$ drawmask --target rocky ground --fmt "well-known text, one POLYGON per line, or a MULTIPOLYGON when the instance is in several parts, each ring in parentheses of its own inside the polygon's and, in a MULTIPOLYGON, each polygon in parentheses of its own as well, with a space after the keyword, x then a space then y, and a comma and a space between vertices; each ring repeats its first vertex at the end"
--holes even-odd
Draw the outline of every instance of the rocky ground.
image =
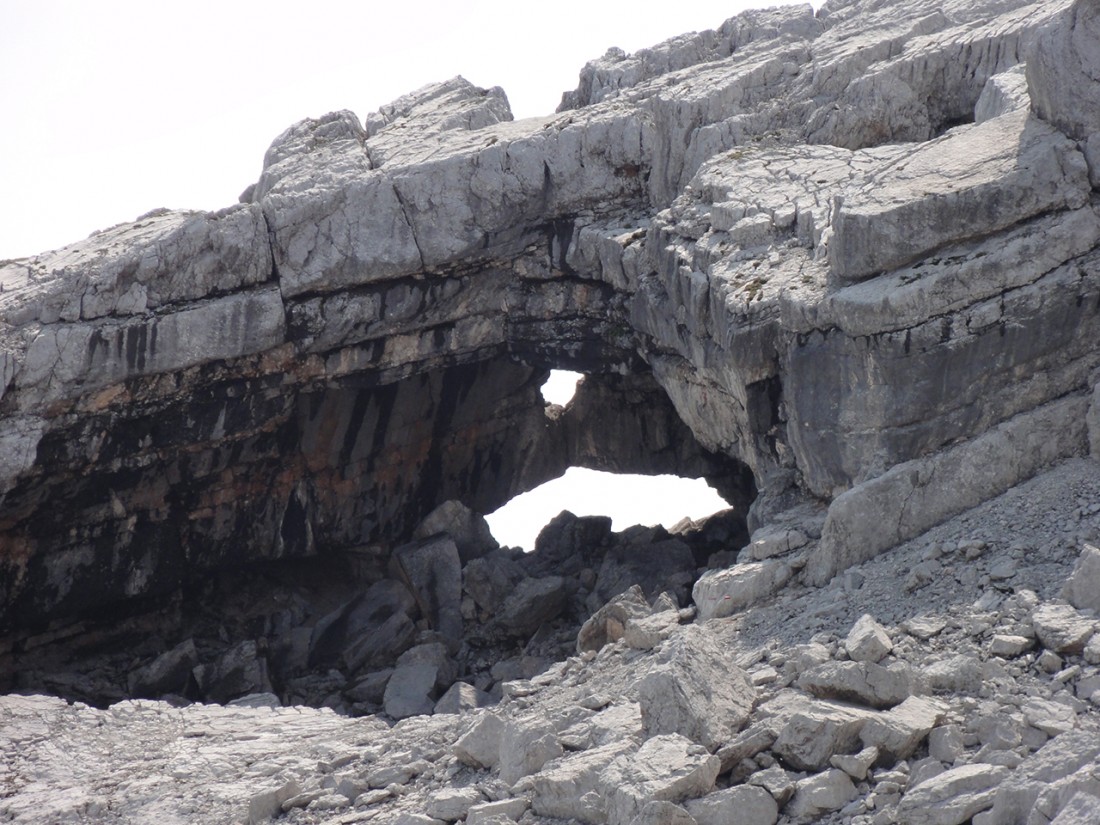
MULTIPOLYGON (((1100 802, 1100 638, 1093 639, 1100 598, 1100 553, 1089 548, 1100 536, 1100 463, 1071 460, 818 588, 800 583, 799 560, 815 543, 815 514, 796 510, 786 522, 788 549, 775 546, 775 526, 748 545, 735 569, 756 564, 753 555, 788 563, 792 577, 780 590, 729 616, 701 620, 695 615, 715 611, 696 584, 697 610, 632 588, 589 618, 569 654, 534 674, 500 674, 496 702, 469 685, 451 690, 446 701, 399 721, 383 714, 352 718, 353 701, 338 708, 279 707, 279 697, 259 692, 221 705, 126 699, 101 709, 44 695, 9 695, 0 699, 2 822, 161 822, 422 823, 464 820, 470 823, 876 823, 1096 823, 1100 802)), ((393 673, 408 679, 425 668, 406 657, 393 673)), ((424 659, 430 643, 409 648, 424 659)))

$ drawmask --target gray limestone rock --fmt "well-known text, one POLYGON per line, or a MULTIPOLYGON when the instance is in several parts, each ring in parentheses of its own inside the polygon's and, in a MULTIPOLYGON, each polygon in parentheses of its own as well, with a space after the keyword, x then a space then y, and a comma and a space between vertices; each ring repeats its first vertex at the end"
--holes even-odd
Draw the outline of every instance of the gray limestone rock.
POLYGON ((917 677, 906 663, 895 663, 885 667, 864 662, 826 662, 802 673, 797 682, 798 687, 819 698, 843 700, 876 708, 890 708, 903 702, 919 688, 917 677))
POLYGON ((1086 544, 1082 549, 1072 574, 1067 580, 1062 595, 1070 604, 1081 610, 1091 610, 1100 614, 1100 549, 1086 544))
POLYGON ((128 688, 131 696, 135 698, 155 698, 168 693, 185 694, 192 675, 192 670, 200 663, 193 639, 188 639, 157 657, 153 662, 131 671, 128 680, 128 688))
POLYGON ((453 540, 447 537, 434 537, 396 549, 394 555, 424 616, 428 620, 430 627, 457 645, 462 637, 461 595, 462 585, 461 564, 457 548, 453 540))
POLYGON ((636 618, 643 618, 651 615, 652 610, 640 587, 635 586, 613 599, 594 613, 582 626, 577 636, 577 651, 581 653, 588 651, 597 651, 607 644, 621 639, 630 620, 636 618))
POLYGON ((551 725, 543 723, 533 723, 525 724, 510 722, 505 724, 500 743, 500 779, 511 787, 521 778, 537 772, 548 762, 563 755, 563 749, 558 739, 557 733, 551 725))
POLYGON ((445 822, 450 822, 467 819, 469 810, 475 805, 484 801, 484 795, 476 788, 469 788, 455 789, 447 788, 434 793, 428 803, 425 812, 429 816, 445 822))
POLYGON ((501 742, 506 724, 494 713, 484 713, 473 725, 454 745, 453 750, 460 762, 476 768, 491 768, 497 765, 500 758, 501 742))
POLYGON ((950 769, 907 790, 898 807, 898 814, 914 825, 960 825, 979 813, 991 807, 999 784, 1009 775, 1008 769, 1000 766, 973 764, 950 769))
POLYGON ((860 749, 860 737, 863 727, 877 716, 875 712, 837 703, 820 700, 809 700, 785 721, 772 748, 773 752, 791 767, 800 770, 817 771, 826 768, 832 755, 853 753, 860 749))
POLYGON ((1083 616, 1071 605, 1052 603, 1046 603, 1038 606, 1032 611, 1031 620, 1036 635, 1043 646, 1057 653, 1080 653, 1094 633, 1096 622, 1083 616))
POLYGON ((255 641, 245 641, 225 652, 213 662, 196 666, 193 671, 195 680, 207 700, 224 702, 250 693, 273 692, 268 676, 266 660, 255 641))
POLYGON ((621 756, 632 753, 638 748, 633 742, 619 740, 606 745, 567 755, 552 762, 532 777, 531 794, 531 808, 535 814, 564 819, 575 818, 587 823, 601 823, 609 821, 609 802, 603 794, 607 788, 606 776, 610 766, 621 756))
POLYGON ((858 792, 847 774, 839 770, 831 769, 798 781, 794 795, 784 810, 786 815, 799 820, 806 820, 839 810, 857 796, 858 792))
POLYGON ((865 747, 876 747, 881 754, 888 755, 898 760, 907 759, 937 725, 943 722, 948 708, 945 703, 924 697, 912 696, 897 706, 870 719, 861 729, 860 737, 865 747))
POLYGON ((492 697, 474 686, 463 682, 454 682, 434 705, 433 714, 462 714, 492 704, 492 697))
POLYGON ((1094 81, 1100 68, 1100 51, 1096 49, 1097 34, 1100 30, 1100 14, 1092 2, 1078 0, 1038 37, 1027 61, 1028 88, 1037 114, 1074 138, 1082 139, 1100 130, 1100 92, 1096 91, 1094 81))
POLYGON ((665 801, 678 802, 707 794, 713 788, 719 767, 719 760, 700 746, 677 734, 663 734, 651 737, 635 753, 619 757, 609 765, 604 775, 602 792, 608 801, 608 821, 614 825, 626 825, 652 801, 665 801))
POLYGON ((638 683, 638 694, 643 724, 648 736, 679 734, 713 751, 730 739, 746 723, 758 694, 746 674, 731 661, 711 634, 701 626, 691 625, 682 628, 662 646, 657 664, 638 683))
POLYGON ((501 604, 494 621, 495 626, 505 635, 523 638, 528 638, 545 623, 557 618, 567 605, 569 593, 568 582, 562 576, 546 576, 537 578, 525 578, 515 586, 501 604))
POLYGON ((849 657, 854 661, 877 663, 892 649, 893 645, 887 632, 871 615, 864 614, 853 626, 845 640, 844 645, 849 657))
POLYGON ((459 501, 451 500, 436 507, 417 527, 413 534, 414 539, 425 539, 440 533, 448 534, 456 545, 463 565, 498 548, 499 544, 492 535, 484 517, 476 513, 459 501))
POLYGON ((728 569, 707 571, 695 582, 692 592, 692 598, 697 607, 699 619, 720 618, 732 615, 771 596, 791 578, 793 572, 789 564, 779 560, 771 559, 764 561, 738 564, 728 569))
POLYGON ((858 280, 911 262, 944 245, 992 233, 1049 210, 1081 207, 1089 187, 1084 159, 1071 142, 1059 139, 1050 127, 1031 119, 1026 111, 992 119, 970 129, 929 143, 909 156, 903 173, 891 175, 889 182, 846 193, 837 199, 833 217, 833 238, 828 242, 831 273, 845 280, 858 280))
POLYGON ((778 805, 769 792, 762 787, 744 785, 713 792, 697 799, 691 800, 687 803, 687 810, 699 825, 721 825, 734 821, 748 825, 774 825, 778 818, 778 805))

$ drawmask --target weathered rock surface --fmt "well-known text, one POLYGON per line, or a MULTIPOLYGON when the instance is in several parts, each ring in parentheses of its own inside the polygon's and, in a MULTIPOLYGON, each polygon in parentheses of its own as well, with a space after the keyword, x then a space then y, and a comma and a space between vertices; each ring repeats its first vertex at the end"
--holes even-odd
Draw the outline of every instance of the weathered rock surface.
POLYGON ((1100 537, 1100 471, 1096 463, 1100 308, 1100 112, 1094 2, 832 0, 817 13, 807 6, 751 13, 631 56, 614 50, 588 66, 556 115, 513 122, 503 93, 454 79, 417 90, 365 119, 344 111, 297 123, 276 139, 243 203, 215 213, 157 211, 63 249, 0 267, 0 686, 79 699, 0 697, 0 820, 83 821, 493 822, 702 823, 732 816, 760 822, 1076 823, 1097 799, 1100 685, 1095 546, 1100 537), (562 514, 544 529, 532 554, 496 546, 479 515, 571 466, 706 476, 734 509, 704 524, 612 532, 609 519, 562 514), (538 387, 556 366, 587 373, 567 407, 544 404, 538 387))

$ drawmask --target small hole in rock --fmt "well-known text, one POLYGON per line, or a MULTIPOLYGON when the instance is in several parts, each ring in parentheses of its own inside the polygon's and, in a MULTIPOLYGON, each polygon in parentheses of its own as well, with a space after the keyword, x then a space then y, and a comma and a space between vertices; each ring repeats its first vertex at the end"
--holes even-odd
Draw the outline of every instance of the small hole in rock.
POLYGON ((550 375, 541 388, 542 396, 546 402, 562 406, 567 405, 575 395, 578 383, 583 377, 583 373, 563 370, 551 370, 550 375))

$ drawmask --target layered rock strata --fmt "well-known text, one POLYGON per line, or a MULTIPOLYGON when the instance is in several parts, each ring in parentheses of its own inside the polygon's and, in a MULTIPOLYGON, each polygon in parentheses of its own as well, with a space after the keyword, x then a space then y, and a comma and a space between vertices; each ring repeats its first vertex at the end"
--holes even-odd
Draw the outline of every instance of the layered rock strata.
POLYGON ((0 627, 10 633, 173 591, 203 572, 258 561, 402 544, 434 506, 456 498, 483 512, 575 463, 626 470, 704 474, 740 507, 753 500, 751 528, 784 522, 784 512, 813 501, 831 505, 815 539, 793 561, 744 560, 769 567, 764 595, 796 575, 816 584, 1069 456, 1087 451, 1089 394, 1095 382, 1100 222, 1092 203, 1092 107, 1063 78, 1092 78, 1090 5, 1014 1, 885 4, 850 1, 745 14, 708 33, 677 39, 630 57, 615 51, 589 65, 555 116, 513 122, 502 93, 455 80, 411 93, 365 121, 346 111, 298 123, 276 139, 243 203, 214 214, 157 211, 58 251, 4 264, 0 274, 0 490, 0 627), (554 365, 589 372, 583 396, 564 412, 544 409, 537 384, 554 365))

